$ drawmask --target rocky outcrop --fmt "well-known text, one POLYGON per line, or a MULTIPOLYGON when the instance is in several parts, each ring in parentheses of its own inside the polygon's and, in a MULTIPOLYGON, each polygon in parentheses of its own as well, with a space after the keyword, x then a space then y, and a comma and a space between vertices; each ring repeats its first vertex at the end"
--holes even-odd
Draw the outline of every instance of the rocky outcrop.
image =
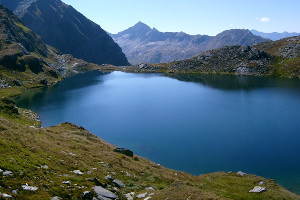
POLYGON ((295 36, 297 37, 288 38, 273 42, 274 41, 260 43, 252 46, 243 46, 237 45, 231 46, 227 46, 217 49, 210 50, 203 53, 190 59, 189 59, 167 63, 155 64, 141 64, 130 67, 121 68, 119 70, 131 72, 157 72, 180 73, 215 73, 224 74, 247 75, 253 75, 257 76, 264 75, 280 76, 285 77, 300 77, 300 36, 295 36))
POLYGON ((25 25, 41 36, 46 43, 58 49, 65 54, 71 54, 77 58, 85 60, 88 62, 99 64, 129 65, 126 57, 123 53, 121 49, 103 29, 70 6, 65 4, 59 0, 17 0, 13 1, 9 0, 0 0, 0 4, 4 5, 13 11, 22 21, 25 25))
POLYGON ((124 52, 132 64, 147 63, 160 63, 186 59, 197 55, 205 51, 229 45, 241 45, 243 46, 256 44, 256 43, 268 41, 269 40, 254 35, 248 30, 234 29, 236 30, 228 30, 221 33, 216 36, 198 35, 190 35, 183 32, 161 32, 154 28, 153 29, 141 22, 128 29, 117 34, 112 34, 113 39, 121 46, 124 52))

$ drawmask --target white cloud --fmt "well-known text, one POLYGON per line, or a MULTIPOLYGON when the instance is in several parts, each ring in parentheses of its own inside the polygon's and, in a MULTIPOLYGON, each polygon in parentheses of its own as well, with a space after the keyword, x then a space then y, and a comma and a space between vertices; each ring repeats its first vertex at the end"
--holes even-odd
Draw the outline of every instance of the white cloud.
POLYGON ((263 17, 259 19, 261 22, 266 23, 270 21, 270 18, 266 17, 263 17))

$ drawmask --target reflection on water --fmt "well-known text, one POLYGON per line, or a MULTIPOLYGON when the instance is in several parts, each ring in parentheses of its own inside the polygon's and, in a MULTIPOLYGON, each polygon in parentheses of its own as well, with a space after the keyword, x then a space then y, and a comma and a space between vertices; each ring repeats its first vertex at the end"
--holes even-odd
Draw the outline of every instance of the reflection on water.
POLYGON ((60 95, 60 98, 56 98, 59 94, 63 94, 67 91, 70 91, 94 85, 99 84, 104 81, 100 78, 104 75, 110 73, 104 72, 96 71, 93 71, 82 74, 78 74, 69 78, 67 78, 61 82, 51 87, 47 88, 41 88, 30 90, 20 97, 16 98, 16 102, 19 107, 29 108, 27 107, 37 107, 51 103, 56 102, 54 103, 64 105, 68 100, 68 96, 64 95, 60 95))
POLYGON ((247 90, 263 88, 270 87, 275 87, 288 88, 300 90, 299 85, 299 81, 295 81, 295 79, 278 78, 270 77, 262 77, 246 76, 224 75, 199 74, 185 74, 166 74, 167 77, 173 78, 182 81, 199 83, 209 87, 225 90, 247 90))

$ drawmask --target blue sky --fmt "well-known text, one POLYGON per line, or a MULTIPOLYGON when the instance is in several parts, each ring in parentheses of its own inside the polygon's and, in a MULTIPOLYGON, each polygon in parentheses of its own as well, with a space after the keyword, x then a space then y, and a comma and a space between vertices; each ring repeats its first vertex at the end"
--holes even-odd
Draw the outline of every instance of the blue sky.
POLYGON ((254 29, 264 32, 281 32, 285 31, 292 32, 300 32, 300 0, 206 0, 86 0, 61 0, 72 6, 90 19, 98 24, 107 31, 112 33, 116 33, 132 26, 139 21, 146 23, 151 27, 154 27, 161 31, 165 31, 177 32, 182 31, 191 34, 200 34, 215 35, 225 30, 235 28, 254 29))

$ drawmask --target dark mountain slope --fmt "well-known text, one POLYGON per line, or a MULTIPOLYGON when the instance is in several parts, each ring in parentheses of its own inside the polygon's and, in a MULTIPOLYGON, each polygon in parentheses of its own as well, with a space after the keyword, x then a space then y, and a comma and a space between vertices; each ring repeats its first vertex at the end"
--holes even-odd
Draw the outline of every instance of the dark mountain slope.
POLYGON ((70 6, 65 4, 59 0, 0 0, 1 3, 13 11, 22 21, 26 26, 30 28, 42 37, 43 40, 48 44, 58 49, 63 53, 71 54, 78 58, 98 64, 128 65, 129 64, 121 49, 103 29, 70 6))
POLYGON ((147 24, 140 22, 128 29, 117 34, 112 34, 113 39, 120 45, 131 63, 133 64, 144 63, 157 63, 168 62, 190 58, 197 55, 202 52, 213 49, 229 45, 252 45, 256 43, 268 41, 269 40, 253 35, 249 30, 238 30, 240 29, 224 31, 216 36, 198 35, 190 35, 183 32, 159 32, 156 28, 151 29, 147 24))
POLYGON ((71 73, 76 73, 80 71, 84 71, 101 68, 99 66, 85 62, 85 61, 73 58, 71 55, 59 55, 56 50, 52 47, 45 45, 38 35, 37 35, 23 24, 18 17, 14 15, 11 11, 0 5, 0 83, 0 96, 7 95, 5 91, 13 91, 8 89, 14 88, 13 92, 17 94, 22 91, 29 88, 43 86, 57 82, 63 77, 71 73))

